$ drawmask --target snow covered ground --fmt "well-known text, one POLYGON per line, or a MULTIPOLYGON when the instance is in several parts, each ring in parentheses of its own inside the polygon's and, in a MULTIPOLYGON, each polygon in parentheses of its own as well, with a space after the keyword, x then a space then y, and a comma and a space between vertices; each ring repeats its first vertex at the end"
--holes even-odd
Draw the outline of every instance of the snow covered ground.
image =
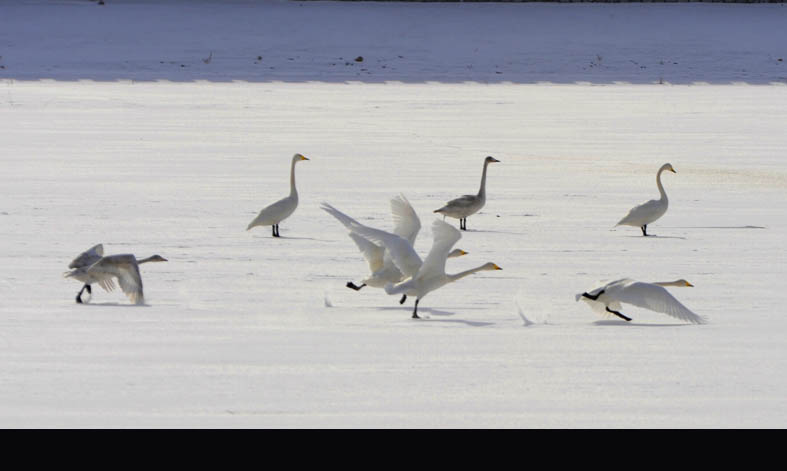
POLYGON ((786 8, 781 5, 513 5, 251 2, 109 2, 73 2, 0 4, 0 197, 0 427, 784 427, 787 423, 784 289, 787 169, 787 65, 786 8), (454 196, 477 191, 484 156, 501 159, 489 169, 487 206, 471 219, 458 245, 470 254, 448 262, 449 273, 494 260, 504 271, 479 273, 426 296, 418 310, 429 318, 411 321, 412 299, 403 306, 380 290, 350 291, 343 284, 364 277, 368 268, 341 225, 317 207, 324 200, 372 227, 391 228, 388 200, 402 191, 424 222, 416 247, 424 255, 430 246, 432 211, 454 196), (599 318, 574 296, 601 280, 624 276, 650 281, 686 278, 696 286, 671 292, 711 323, 695 327, 653 312, 628 307, 631 323, 599 318), (122 294, 95 289, 90 305, 73 303, 80 284, 60 277, 74 255, 101 241, 109 253, 162 254, 170 262, 142 266, 147 306, 130 306, 122 294), (289 161, 296 151, 312 159, 296 168, 301 205, 274 240, 266 228, 244 231, 261 207, 287 194, 289 161), (663 177, 671 208, 644 239, 637 228, 613 227, 631 206, 656 197, 655 172, 666 161, 678 171, 663 177))

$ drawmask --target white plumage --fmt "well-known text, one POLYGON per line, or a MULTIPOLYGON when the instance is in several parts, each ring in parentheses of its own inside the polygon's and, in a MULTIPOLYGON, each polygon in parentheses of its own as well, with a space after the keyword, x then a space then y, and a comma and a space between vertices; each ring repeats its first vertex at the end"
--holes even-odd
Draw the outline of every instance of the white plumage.
POLYGON ((296 153, 292 158, 291 162, 290 183, 291 190, 290 195, 262 209, 256 218, 247 226, 247 231, 257 226, 272 226, 272 232, 274 237, 279 237, 279 223, 293 214, 298 205, 298 195, 295 180, 295 166, 297 162, 309 159, 300 154, 296 153))
POLYGON ((103 245, 99 244, 84 252, 74 259, 68 267, 73 269, 63 275, 84 283, 83 287, 76 296, 76 303, 82 303, 81 294, 86 289, 92 295, 91 284, 99 284, 105 291, 111 291, 115 288, 114 281, 116 279, 121 289, 134 304, 144 304, 143 286, 138 266, 143 263, 168 261, 157 254, 138 261, 133 254, 124 254, 104 256, 103 245))
POLYGON ((589 292, 577 294, 576 299, 585 301, 597 312, 604 315, 615 315, 627 321, 632 320, 620 312, 623 304, 630 304, 642 308, 662 313, 687 322, 701 324, 708 322, 705 318, 691 311, 666 290, 666 286, 689 287, 694 286, 687 281, 682 279, 670 282, 662 282, 648 283, 625 278, 619 280, 600 284, 589 292))
POLYGON ((490 163, 501 162, 491 156, 485 157, 479 193, 475 195, 465 195, 450 201, 443 207, 434 211, 434 213, 438 213, 448 217, 456 218, 460 220, 460 230, 466 230, 466 218, 471 215, 474 214, 484 207, 486 196, 485 191, 487 168, 490 163))
POLYGON ((661 174, 666 170, 676 173, 671 164, 666 163, 657 171, 657 186, 661 197, 657 200, 651 200, 646 202, 631 209, 627 215, 619 221, 616 225, 627 225, 641 228, 643 236, 647 236, 647 225, 657 220, 666 213, 669 204, 667 196, 661 181, 661 174))
MULTIPOLYGON (((321 208, 339 221, 350 231, 349 236, 355 243, 367 261, 371 274, 358 286, 351 282, 346 283, 348 287, 358 290, 366 286, 383 288, 386 283, 396 283, 407 277, 412 276, 420 268, 422 261, 413 248, 414 243, 421 228, 421 223, 414 209, 404 195, 399 195, 390 201, 392 218, 394 222, 393 234, 378 230, 364 225, 327 203, 322 203, 321 208), (388 238, 396 251, 400 252, 407 274, 403 273, 394 262, 390 252, 380 240, 390 235, 397 236, 388 238)), ((456 249, 449 254, 449 258, 461 256, 468 253, 460 249, 456 249)))
MULTIPOLYGON (((390 251, 394 264, 406 275, 412 277, 395 285, 391 283, 386 284, 384 288, 387 294, 393 295, 398 294, 417 296, 412 317, 419 318, 417 311, 420 300, 429 293, 447 284, 458 280, 476 272, 486 270, 501 270, 496 264, 490 262, 473 269, 454 274, 445 274, 445 264, 452 247, 461 237, 459 230, 440 220, 435 220, 432 225, 433 237, 433 246, 419 268, 414 271, 412 262, 414 250, 410 247, 406 247, 406 241, 393 234, 375 230, 369 231, 353 225, 353 231, 382 244, 390 251)), ((400 302, 404 302, 404 296, 400 302)))

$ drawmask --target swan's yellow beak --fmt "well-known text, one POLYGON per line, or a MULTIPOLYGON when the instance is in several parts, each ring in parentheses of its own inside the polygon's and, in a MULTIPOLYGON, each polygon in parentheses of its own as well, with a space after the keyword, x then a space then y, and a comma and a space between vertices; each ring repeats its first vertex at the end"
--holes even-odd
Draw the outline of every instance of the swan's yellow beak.
POLYGON ((468 254, 469 253, 465 251, 460 249, 460 256, 463 256, 468 254))
POLYGON ((495 270, 502 270, 502 268, 495 264, 493 264, 495 270))
POLYGON ((688 287, 694 287, 694 285, 687 281, 685 281, 685 285, 688 287))
POLYGON ((675 170, 672 168, 670 168, 670 171, 674 172, 672 173, 677 173, 676 170, 675 170))
POLYGON ((300 155, 300 160, 311 160, 302 155, 300 155))

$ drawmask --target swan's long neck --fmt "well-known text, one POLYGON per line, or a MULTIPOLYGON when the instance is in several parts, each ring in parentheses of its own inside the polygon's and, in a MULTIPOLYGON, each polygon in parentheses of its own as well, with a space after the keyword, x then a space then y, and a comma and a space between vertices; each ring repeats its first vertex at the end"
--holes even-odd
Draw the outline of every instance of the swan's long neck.
POLYGON ((475 273, 486 269, 486 264, 478 267, 468 270, 454 274, 448 274, 446 275, 450 282, 454 282, 465 277, 475 273))
POLYGON ((295 167, 297 160, 293 158, 291 165, 291 169, 290 184, 291 188, 290 197, 298 198, 295 179, 295 167))
POLYGON ((671 286, 676 286, 683 287, 687 286, 686 282, 682 280, 677 280, 679 281, 663 282, 656 282, 652 283, 652 284, 664 287, 671 286))
POLYGON ((486 183, 487 169, 489 163, 490 162, 486 161, 484 163, 479 192, 478 194, 479 198, 485 198, 485 187, 486 183))
POLYGON ((155 257, 156 256, 151 256, 137 261, 138 264, 146 263, 152 261, 155 257))
POLYGON ((657 176, 657 186, 660 193, 660 199, 663 201, 667 201, 667 196, 661 181, 661 176, 663 172, 666 169, 663 167, 658 171, 657 176))

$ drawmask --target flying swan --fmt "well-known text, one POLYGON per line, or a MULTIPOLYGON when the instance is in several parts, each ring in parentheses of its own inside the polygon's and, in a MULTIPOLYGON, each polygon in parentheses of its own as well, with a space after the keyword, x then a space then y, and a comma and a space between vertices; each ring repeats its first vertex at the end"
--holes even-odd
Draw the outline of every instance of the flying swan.
POLYGON ((106 292, 114 289, 114 278, 116 278, 122 290, 134 304, 144 304, 143 287, 138 265, 149 262, 164 262, 168 260, 159 255, 155 255, 139 260, 132 254, 125 254, 104 256, 103 244, 98 244, 85 251, 72 261, 69 266, 72 270, 63 274, 67 277, 73 278, 85 284, 76 296, 76 303, 83 303, 81 296, 86 289, 92 299, 91 284, 98 283, 106 292))
POLYGON ((433 212, 443 214, 444 218, 446 216, 459 219, 461 230, 467 230, 466 221, 467 217, 479 211, 485 204, 486 195, 485 191, 487 168, 490 163, 501 162, 491 156, 487 156, 484 161, 483 169, 480 188, 477 195, 467 195, 451 200, 443 207, 433 212))
POLYGON ((638 227, 642 230, 643 236, 647 236, 647 225, 655 221, 665 214, 668 208, 668 199, 661 181, 661 174, 666 170, 676 173, 671 164, 666 162, 658 171, 656 180, 658 189, 660 193, 660 199, 648 201, 631 209, 627 215, 615 225, 625 225, 638 227))
POLYGON ((490 262, 473 269, 454 274, 445 274, 445 263, 452 248, 461 237, 460 231, 441 220, 435 220, 432 225, 433 237, 433 245, 427 256, 419 266, 415 261, 420 259, 414 250, 411 244, 397 235, 355 224, 351 224, 352 231, 373 242, 382 244, 390 253, 394 263, 408 279, 397 284, 387 283, 384 287, 387 294, 392 295, 404 294, 400 302, 402 304, 408 295, 416 296, 415 305, 412 318, 419 318, 417 311, 420 300, 429 293, 445 285, 477 272, 487 270, 502 270, 499 266, 490 262))
POLYGON ((272 204, 261 210, 259 214, 247 227, 247 231, 256 226, 272 226, 272 233, 273 237, 280 237, 279 232, 279 223, 288 217, 294 212, 298 205, 298 195, 295 180, 295 164, 301 160, 310 160, 297 152, 292 158, 290 177, 290 186, 291 188, 290 195, 272 204))
MULTIPOLYGON (((358 285, 350 281, 346 286, 357 291, 366 286, 382 288, 388 283, 397 283, 403 280, 405 276, 394 263, 390 254, 383 245, 375 243, 352 231, 352 225, 363 226, 355 220, 327 203, 322 203, 320 207, 339 221, 350 231, 348 235, 355 243, 368 263, 371 274, 358 285)), ((420 220, 409 202, 404 195, 400 195, 390 200, 391 211, 394 227, 393 233, 406 241, 413 246, 421 227, 420 220)), ((457 257, 468 254, 464 250, 454 249, 447 258, 457 257)), ((411 256, 418 257, 413 259, 413 268, 422 264, 419 256, 413 252, 411 256)))
POLYGON ((681 320, 696 324, 705 324, 707 320, 691 311, 670 294, 664 287, 670 286, 685 287, 693 287, 691 283, 683 279, 670 282, 660 282, 650 283, 637 281, 625 278, 598 286, 591 291, 575 295, 577 301, 582 300, 588 302, 593 309, 601 314, 613 314, 627 321, 632 320, 620 312, 622 304, 630 304, 642 308, 666 314, 681 320))

